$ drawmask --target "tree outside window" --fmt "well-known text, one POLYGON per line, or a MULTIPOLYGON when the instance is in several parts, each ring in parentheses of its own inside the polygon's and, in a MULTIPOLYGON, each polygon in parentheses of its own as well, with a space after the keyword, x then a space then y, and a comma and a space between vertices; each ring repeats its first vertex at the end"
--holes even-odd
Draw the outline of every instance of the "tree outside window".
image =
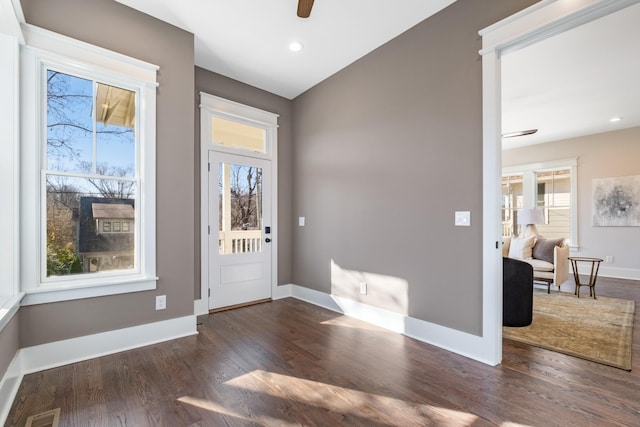
POLYGON ((126 238, 100 233, 94 213, 97 205, 128 205, 127 212, 134 211, 138 185, 136 162, 137 143, 135 126, 136 92, 100 82, 79 77, 49 68, 46 72, 47 85, 46 138, 46 205, 45 209, 46 227, 47 277, 111 270, 134 269, 134 236, 126 238))

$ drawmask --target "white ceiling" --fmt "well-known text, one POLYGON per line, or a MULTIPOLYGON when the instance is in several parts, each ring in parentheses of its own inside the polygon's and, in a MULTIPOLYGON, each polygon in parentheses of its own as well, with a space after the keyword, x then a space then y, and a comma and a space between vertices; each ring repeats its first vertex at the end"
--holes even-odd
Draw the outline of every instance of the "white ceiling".
MULTIPOLYGON (((145 0, 117 0, 122 3, 177 26, 195 34, 195 61, 196 65, 290 99, 295 97, 453 2, 447 0, 316 0, 310 18, 302 19, 296 16, 297 0, 193 0, 171 1, 145 0), (295 39, 305 46, 301 52, 293 53, 288 50, 288 44, 295 39)), ((504 139, 503 149, 570 138, 640 125, 640 3, 614 14, 505 56, 503 60, 503 132, 535 128, 539 130, 535 135, 504 139), (615 123, 608 122, 614 115, 623 117, 622 121, 615 123)))
POLYGON ((170 1, 146 0, 116 0, 124 4, 195 34, 195 61, 196 65, 290 99, 295 97, 455 1, 446 0, 316 0, 309 19, 297 18, 297 0, 192 0, 170 1), (289 51, 288 46, 294 40, 303 44, 305 49, 296 53, 289 51))
POLYGON ((540 129, 535 135, 503 139, 503 148, 512 148, 599 133, 640 125, 640 3, 613 14, 505 56, 502 62, 503 114, 503 132, 530 129, 540 129), (608 121, 615 116, 623 117, 621 121, 614 123, 608 121))

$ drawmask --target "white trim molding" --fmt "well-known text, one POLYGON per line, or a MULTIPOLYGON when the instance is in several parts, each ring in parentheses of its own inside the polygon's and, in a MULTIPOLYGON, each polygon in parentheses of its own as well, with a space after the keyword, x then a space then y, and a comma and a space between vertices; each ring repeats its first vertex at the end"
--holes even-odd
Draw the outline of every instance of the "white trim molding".
POLYGON ((494 364, 501 362, 502 344, 502 284, 501 253, 498 249, 501 235, 500 222, 500 212, 501 190, 499 185, 501 172, 501 56, 506 53, 518 50, 602 17, 639 2, 640 0, 544 0, 478 32, 482 38, 482 49, 478 52, 482 55, 483 103, 483 213, 483 293, 483 345, 492 350, 489 355, 489 363, 494 364))
POLYGON ((24 374, 22 373, 21 368, 19 352, 15 354, 15 356, 0 381, 0 425, 4 425, 13 402, 16 396, 24 374))
POLYGON ((271 225, 271 296, 273 300, 280 291, 277 284, 278 250, 278 183, 277 179, 278 171, 277 141, 278 137, 278 114, 260 109, 206 93, 200 91, 200 199, 201 205, 200 209, 201 295, 200 299, 194 301, 194 311, 195 315, 207 314, 209 309, 209 240, 209 180, 209 151, 215 151, 268 160, 271 162, 271 225), (247 150, 240 150, 214 144, 210 137, 212 133, 211 124, 211 117, 218 117, 264 129, 266 134, 266 145, 264 153, 251 152, 247 150))
POLYGON ((0 198, 3 202, 3 207, 0 211, 0 222, 3 226, 4 232, 0 244, 0 314, 0 331, 12 317, 20 300, 17 296, 19 292, 20 275, 19 254, 20 250, 19 235, 20 216, 19 205, 19 191, 20 115, 20 89, 19 47, 23 40, 18 15, 11 0, 0 0, 0 94, 0 139, 2 146, 2 154, 0 158, 0 198))
POLYGON ((34 305, 54 302, 59 301, 67 301, 108 295, 112 295, 151 290, 156 289, 156 285, 158 278, 155 279, 125 280, 111 282, 107 281, 100 281, 93 284, 78 286, 77 285, 57 288, 52 287, 42 288, 27 291, 21 303, 22 306, 34 305))
POLYGON ((495 365, 493 358, 493 349, 485 347, 485 338, 453 329, 359 302, 292 284, 280 286, 282 298, 289 296, 329 310, 355 318, 380 327, 441 348, 490 365, 495 365))
POLYGON ((290 284, 286 284, 284 285, 276 286, 273 291, 272 296, 272 300, 276 300, 285 298, 290 297, 292 297, 292 287, 295 285, 290 284))
POLYGON ((22 372, 26 374, 95 358, 197 334, 196 318, 192 315, 176 318, 84 336, 23 348, 19 350, 22 372))
POLYGON ((20 293, 9 297, 4 303, 0 305, 0 333, 9 322, 18 311, 21 305, 21 301, 24 297, 24 293, 20 293))
MULTIPOLYGON (((20 226, 20 269, 21 289, 27 294, 22 305, 36 304, 156 289, 156 95, 158 66, 27 24, 21 24, 26 43, 21 50, 21 101, 20 226), (136 93, 135 133, 136 137, 135 174, 135 214, 137 219, 135 229, 135 268, 130 270, 68 275, 48 278, 46 270, 45 212, 46 192, 44 183, 48 174, 45 149, 46 129, 43 124, 46 114, 45 87, 45 71, 50 68, 93 81, 116 85, 136 93)), ((89 174, 68 174, 83 178, 89 174)))
POLYGON ((19 349, 0 383, 0 425, 4 422, 18 389, 23 376, 27 374, 120 352, 197 334, 196 318, 192 315, 182 317, 79 337, 19 349))
POLYGON ((156 77, 159 66, 72 38, 29 24, 22 24, 26 45, 45 54, 60 55, 73 66, 84 69, 92 73, 95 69, 99 71, 106 71, 110 77, 118 76, 128 81, 132 79, 146 82, 152 86, 157 86, 156 77))
MULTIPOLYGON (((605 263, 601 263, 598 274, 598 277, 602 277, 622 279, 636 280, 640 280, 640 269, 634 268, 626 268, 614 267, 610 266, 605 263)), ((587 269, 587 266, 583 267, 579 265, 579 270, 580 274, 589 275, 590 273, 590 269, 587 269)), ((570 270, 570 276, 572 273, 570 270)))

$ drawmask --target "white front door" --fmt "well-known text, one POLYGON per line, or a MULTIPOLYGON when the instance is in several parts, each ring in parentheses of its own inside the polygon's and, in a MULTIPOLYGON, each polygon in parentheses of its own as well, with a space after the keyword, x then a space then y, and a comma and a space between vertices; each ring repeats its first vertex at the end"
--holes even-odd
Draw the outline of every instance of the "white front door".
POLYGON ((210 226, 209 243, 209 310, 233 306, 271 298, 271 165, 270 160, 211 150, 209 154, 209 222, 210 226))

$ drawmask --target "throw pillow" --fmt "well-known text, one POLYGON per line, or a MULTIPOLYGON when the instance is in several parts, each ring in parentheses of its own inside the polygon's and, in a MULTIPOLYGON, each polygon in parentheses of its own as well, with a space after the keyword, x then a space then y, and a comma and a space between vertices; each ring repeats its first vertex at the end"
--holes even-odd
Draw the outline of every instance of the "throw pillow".
POLYGON ((509 237, 503 237, 502 240, 502 256, 504 257, 508 257, 509 250, 510 246, 510 242, 511 238, 509 237))
POLYGON ((533 258, 543 260, 553 264, 554 260, 554 248, 557 246, 563 246, 565 238, 551 239, 547 239, 539 237, 536 242, 533 248, 532 253, 533 258))
POLYGON ((512 237, 509 249, 509 258, 524 259, 528 259, 532 258, 532 248, 534 247, 536 240, 536 236, 532 236, 527 238, 522 238, 512 237))

